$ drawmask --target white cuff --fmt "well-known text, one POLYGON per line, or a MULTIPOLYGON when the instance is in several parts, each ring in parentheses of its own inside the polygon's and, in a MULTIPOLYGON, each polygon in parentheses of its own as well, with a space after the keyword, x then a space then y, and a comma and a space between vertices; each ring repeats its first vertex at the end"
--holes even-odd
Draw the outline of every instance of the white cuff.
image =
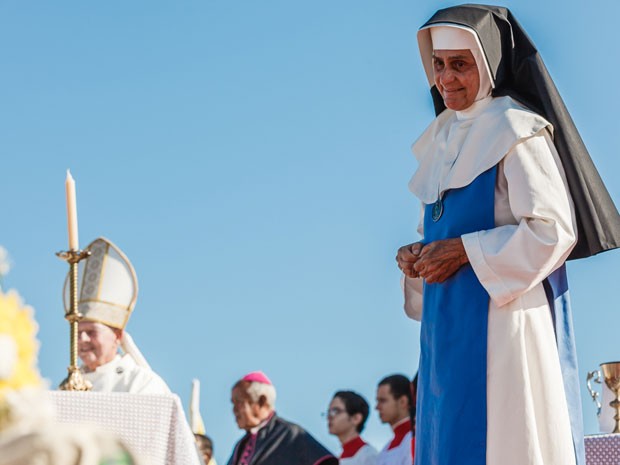
POLYGON ((472 232, 474 233, 465 234, 461 236, 464 247, 470 263, 476 276, 498 308, 504 305, 516 298, 504 284, 501 279, 486 262, 484 256, 479 238, 480 232, 472 232))

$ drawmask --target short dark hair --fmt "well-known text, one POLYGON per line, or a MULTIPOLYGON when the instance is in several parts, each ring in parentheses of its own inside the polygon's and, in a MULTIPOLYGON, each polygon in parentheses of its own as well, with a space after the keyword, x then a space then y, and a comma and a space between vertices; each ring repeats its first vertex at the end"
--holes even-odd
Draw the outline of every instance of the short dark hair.
POLYGON ((362 432, 369 414, 369 404, 362 396, 355 392, 345 390, 343 391, 337 391, 333 397, 338 398, 343 402, 348 415, 350 416, 360 413, 362 416, 362 420, 356 427, 358 433, 362 432))
POLYGON ((390 391, 392 395, 395 399, 398 399, 405 395, 407 399, 409 408, 412 404, 412 398, 411 385, 409 379, 405 376, 401 374, 393 374, 382 379, 378 384, 378 386, 387 385, 390 387, 390 391))
POLYGON ((207 449, 213 452, 213 443, 210 437, 203 434, 198 433, 194 433, 195 440, 198 445, 200 450, 203 451, 201 450, 207 449))

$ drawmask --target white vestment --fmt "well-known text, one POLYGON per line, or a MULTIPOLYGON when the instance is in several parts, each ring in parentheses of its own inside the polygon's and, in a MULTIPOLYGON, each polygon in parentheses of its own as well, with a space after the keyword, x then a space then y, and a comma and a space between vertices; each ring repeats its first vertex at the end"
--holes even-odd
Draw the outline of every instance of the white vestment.
POLYGON ((377 459, 378 453, 370 444, 366 444, 358 450, 353 457, 339 458, 339 465, 377 465, 377 459))
MULTIPOLYGON (((491 166, 498 165, 494 199, 495 229, 462 235, 464 247, 477 278, 490 296, 488 325, 487 368, 487 465, 570 465, 575 463, 568 411, 551 313, 542 283, 549 274, 564 263, 576 241, 572 201, 566 187, 564 172, 550 134, 552 128, 541 117, 526 110, 508 97, 488 98, 476 103, 464 112, 444 111, 414 145, 413 149, 420 162, 420 168, 410 183, 410 188, 425 203, 434 203, 439 192, 465 186, 491 166), (469 131, 477 119, 494 112, 509 112, 507 127, 487 127, 477 131, 469 131), (485 138, 491 131, 506 131, 506 138, 492 136, 485 138)), ((419 320, 422 312, 422 279, 404 278, 405 308, 408 315, 419 320)))
POLYGON ((118 355, 110 362, 99 367, 94 372, 84 372, 84 378, 92 383, 92 391, 97 392, 125 392, 139 394, 169 394, 170 390, 161 377, 151 370, 144 367, 138 366, 130 355, 126 354, 122 356, 118 355))
POLYGON ((413 461, 412 452, 412 433, 408 432, 404 437, 401 443, 395 447, 390 448, 389 442, 379 453, 376 460, 376 465, 412 465, 413 461))

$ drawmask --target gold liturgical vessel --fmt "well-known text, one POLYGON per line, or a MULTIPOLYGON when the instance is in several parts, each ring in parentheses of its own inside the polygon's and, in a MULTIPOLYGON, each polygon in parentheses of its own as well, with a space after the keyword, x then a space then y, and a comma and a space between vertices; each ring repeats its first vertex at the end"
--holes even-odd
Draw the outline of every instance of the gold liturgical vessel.
POLYGON ((587 384, 588 390, 592 398, 596 403, 598 408, 597 415, 600 415, 603 407, 599 399, 600 394, 592 388, 591 381, 601 384, 601 378, 603 378, 605 384, 614 395, 615 399, 609 402, 609 406, 616 411, 614 418, 615 422, 612 434, 620 433, 620 362, 607 362, 600 365, 600 369, 587 373, 587 384))
POLYGON ((615 422, 615 426, 612 433, 620 433, 620 362, 608 362, 600 365, 604 380, 607 386, 614 394, 615 398, 609 405, 615 409, 616 413, 614 417, 615 422))

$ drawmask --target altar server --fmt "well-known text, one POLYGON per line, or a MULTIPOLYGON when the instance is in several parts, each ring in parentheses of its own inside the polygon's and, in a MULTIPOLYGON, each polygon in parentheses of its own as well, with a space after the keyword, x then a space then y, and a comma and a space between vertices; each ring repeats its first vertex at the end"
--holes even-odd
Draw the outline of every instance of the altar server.
POLYGON ((329 433, 337 436, 342 446, 342 451, 339 461, 340 465, 377 465, 377 451, 360 436, 369 414, 369 406, 366 400, 360 395, 352 391, 338 391, 334 395, 329 405, 327 414, 329 433))
POLYGON ((411 465, 413 461, 414 448, 415 444, 412 432, 412 424, 410 416, 411 406, 411 387, 409 379, 401 374, 394 374, 384 378, 378 383, 376 398, 377 403, 376 408, 382 423, 387 423, 392 429, 393 437, 378 454, 377 465, 411 465))

